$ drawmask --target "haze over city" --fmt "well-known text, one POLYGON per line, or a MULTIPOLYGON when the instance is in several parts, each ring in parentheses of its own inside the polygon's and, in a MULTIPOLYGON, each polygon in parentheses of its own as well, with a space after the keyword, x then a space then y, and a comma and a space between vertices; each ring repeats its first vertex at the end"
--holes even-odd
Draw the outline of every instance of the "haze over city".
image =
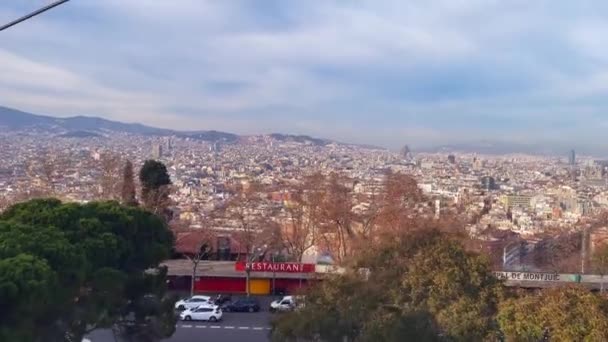
MULTIPOLYGON (((304 134, 354 143, 374 144, 395 149, 406 143, 418 148, 485 141, 549 147, 552 152, 574 149, 606 156, 606 141, 602 139, 608 123, 604 114, 608 55, 606 51, 608 27, 603 19, 608 5, 600 1, 570 2, 538 1, 436 1, 430 2, 374 1, 207 1, 81 0, 72 2, 33 21, 2 33, 0 51, 0 105, 36 113, 60 116, 89 115, 174 129, 213 129, 245 134, 278 132, 304 134)), ((0 21, 5 22, 49 2, 41 0, 0 2, 0 21)))

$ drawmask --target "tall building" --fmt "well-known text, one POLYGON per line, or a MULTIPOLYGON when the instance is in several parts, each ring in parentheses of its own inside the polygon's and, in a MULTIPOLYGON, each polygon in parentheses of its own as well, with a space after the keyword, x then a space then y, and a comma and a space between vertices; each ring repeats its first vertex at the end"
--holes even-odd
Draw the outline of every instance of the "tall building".
POLYGON ((401 149, 400 153, 403 158, 407 160, 411 159, 412 157, 412 153, 408 145, 406 145, 401 149))
POLYGON ((575 165, 576 163, 576 155, 574 150, 571 150, 569 154, 569 165, 575 165))
POLYGON ((447 158, 448 158, 448 163, 453 164, 457 163, 456 162, 456 157, 454 155, 450 154, 447 158))
POLYGON ((170 137, 166 137, 164 143, 165 141, 165 151, 170 152, 172 149, 172 138, 170 137))
POLYGON ((490 176, 485 176, 481 178, 481 188, 487 191, 496 190, 497 188, 496 183, 494 178, 490 176))
POLYGON ((155 159, 160 159, 162 156, 162 145, 157 143, 154 143, 152 147, 152 158, 155 159))

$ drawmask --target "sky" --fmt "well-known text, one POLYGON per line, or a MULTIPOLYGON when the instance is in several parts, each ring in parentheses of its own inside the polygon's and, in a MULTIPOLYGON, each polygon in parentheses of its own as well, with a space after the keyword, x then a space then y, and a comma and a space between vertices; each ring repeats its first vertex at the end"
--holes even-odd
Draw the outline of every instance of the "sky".
MULTIPOLYGON (((396 148, 405 144, 420 147, 483 141, 525 144, 542 144, 608 152, 608 111, 608 1, 515 0, 175 0, 73 0, 42 15, 0 33, 0 105, 53 116, 89 115, 183 130, 216 129, 242 134, 281 133, 305 134, 342 141, 396 148)), ((0 0, 0 23, 5 23, 53 1, 49 0, 0 0)))

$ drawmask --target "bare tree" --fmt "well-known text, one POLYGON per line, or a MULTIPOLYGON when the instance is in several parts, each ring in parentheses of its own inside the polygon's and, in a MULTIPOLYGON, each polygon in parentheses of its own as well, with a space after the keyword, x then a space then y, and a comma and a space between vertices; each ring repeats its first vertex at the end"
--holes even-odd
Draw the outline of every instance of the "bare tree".
POLYGON ((330 249, 333 249, 333 256, 339 261, 344 261, 352 250, 352 243, 356 236, 355 230, 353 229, 354 215, 352 210, 353 204, 352 187, 349 187, 350 179, 334 173, 330 175, 326 185, 326 189, 321 213, 322 223, 325 231, 323 238, 330 249))
POLYGON ((580 267, 581 259, 580 253, 582 246, 582 232, 568 233, 558 233, 554 230, 548 230, 548 234, 546 238, 536 244, 534 251, 534 261, 537 267, 543 268, 553 272, 578 272, 580 267))
POLYGON ((316 174, 311 176, 305 177, 302 183, 290 189, 290 199, 285 209, 287 213, 288 219, 286 226, 282 230, 282 239, 288 254, 297 261, 301 261, 303 256, 306 251, 317 244, 318 240, 318 230, 321 223, 323 206, 324 191, 323 187, 324 183, 324 177, 320 174, 316 174))
POLYGON ((251 253, 258 239, 260 234, 270 221, 270 216, 268 215, 267 200, 267 192, 261 184, 255 182, 246 185, 240 184, 236 184, 233 188, 233 195, 227 202, 220 214, 226 219, 232 222, 236 227, 235 239, 244 246, 247 253, 251 253))
POLYGON ((136 191, 134 175, 133 165, 130 160, 127 160, 124 166, 123 170, 121 188, 121 201, 123 205, 130 206, 137 206, 136 191))
POLYGON ((119 186, 120 172, 120 158, 116 155, 112 153, 104 153, 100 159, 100 167, 101 171, 100 182, 100 199, 115 200, 120 198, 120 190, 119 186))
POLYGON ((190 296, 194 295, 195 280, 202 270, 200 268, 201 261, 208 259, 213 250, 213 240, 215 235, 211 229, 211 226, 209 222, 204 222, 202 226, 204 228, 191 229, 190 227, 191 221, 177 220, 172 222, 170 226, 176 237, 175 243, 176 247, 181 245, 180 253, 191 262, 192 271, 191 276, 190 296))

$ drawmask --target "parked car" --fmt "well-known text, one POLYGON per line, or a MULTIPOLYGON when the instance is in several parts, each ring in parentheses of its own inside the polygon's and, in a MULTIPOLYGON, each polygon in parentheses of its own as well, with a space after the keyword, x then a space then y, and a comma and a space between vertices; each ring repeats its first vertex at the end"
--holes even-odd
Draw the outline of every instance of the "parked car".
POLYGON ((231 295, 229 295, 219 294, 213 301, 214 304, 221 306, 231 301, 232 299, 231 295))
POLYGON ((191 309, 196 308, 204 304, 211 304, 211 297, 207 296, 196 295, 191 297, 187 299, 181 300, 175 303, 175 309, 180 310, 191 309))
POLYGON ((284 296, 282 299, 276 300, 270 303, 270 311, 273 312, 281 312, 290 311, 294 309, 295 307, 295 298, 292 296, 284 296))
POLYGON ((223 313, 220 307, 216 305, 202 305, 198 307, 191 309, 187 309, 180 314, 180 319, 186 321, 195 320, 199 320, 212 322, 216 322, 222 319, 223 313))
POLYGON ((226 303, 222 308, 225 312, 260 312, 260 307, 259 303, 257 299, 251 298, 240 299, 233 302, 226 303))

